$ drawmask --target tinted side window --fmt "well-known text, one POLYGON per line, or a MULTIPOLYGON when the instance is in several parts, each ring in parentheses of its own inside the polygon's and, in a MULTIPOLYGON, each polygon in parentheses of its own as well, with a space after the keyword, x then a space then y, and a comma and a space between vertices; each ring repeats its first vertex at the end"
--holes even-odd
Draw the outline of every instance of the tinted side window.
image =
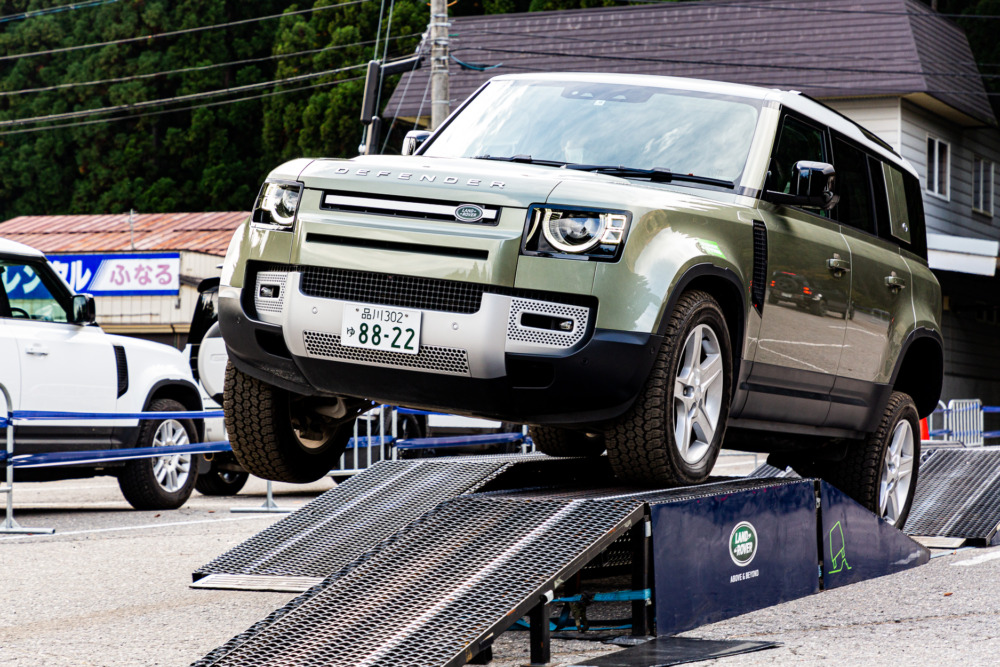
POLYGON ((911 240, 911 229, 905 189, 902 171, 886 163, 883 163, 883 170, 885 177, 885 183, 888 196, 890 229, 891 236, 900 241, 909 244, 911 240))
POLYGON ((869 183, 868 160, 866 153, 836 137, 833 142, 833 153, 835 164, 837 189, 840 199, 834 214, 839 222, 870 233, 876 232, 872 211, 872 197, 869 183))
POLYGON ((920 257, 927 259, 926 233, 921 184, 917 178, 908 173, 903 173, 903 181, 911 229, 911 240, 909 249, 920 257))
POLYGON ((771 166, 766 185, 767 190, 786 193, 791 191, 793 165, 799 161, 809 161, 826 162, 824 131, 808 124, 792 116, 785 116, 772 157, 771 166))
POLYGON ((0 299, 0 316, 58 322, 68 322, 66 304, 61 303, 53 293, 54 286, 52 277, 45 267, 15 260, 0 259, 0 288, 5 296, 0 299))

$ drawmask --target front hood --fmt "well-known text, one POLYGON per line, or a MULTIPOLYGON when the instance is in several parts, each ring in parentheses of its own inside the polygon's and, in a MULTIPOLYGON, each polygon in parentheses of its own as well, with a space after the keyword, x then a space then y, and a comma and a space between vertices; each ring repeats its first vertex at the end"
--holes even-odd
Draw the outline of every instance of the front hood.
POLYGON ((682 184, 666 185, 588 172, 536 165, 464 158, 438 158, 419 156, 379 156, 338 159, 298 160, 278 168, 286 178, 295 178, 289 171, 293 169, 308 189, 470 203, 526 208, 530 204, 551 203, 587 205, 603 205, 610 208, 713 208, 720 202, 731 203, 734 193, 686 187, 682 184))
POLYGON ((311 189, 399 196, 523 207, 533 203, 545 202, 554 188, 565 180, 584 181, 622 181, 616 178, 535 165, 463 158, 435 158, 420 156, 361 156, 350 160, 325 159, 312 161, 300 173, 298 179, 311 189))

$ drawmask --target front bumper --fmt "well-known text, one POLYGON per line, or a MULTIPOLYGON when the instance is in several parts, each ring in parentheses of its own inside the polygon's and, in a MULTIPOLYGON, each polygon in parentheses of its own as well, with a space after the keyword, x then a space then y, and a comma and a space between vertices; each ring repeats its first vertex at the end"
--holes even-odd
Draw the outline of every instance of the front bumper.
POLYGON ((597 307, 558 303, 518 294, 484 293, 475 311, 456 312, 422 309, 421 352, 415 356, 340 346, 341 314, 347 300, 317 291, 315 280, 303 287, 302 271, 285 272, 262 272, 245 283, 248 294, 230 286, 220 290, 219 320, 230 357, 239 370, 274 385, 305 395, 355 396, 385 403, 512 421, 549 424, 596 423, 619 416, 632 404, 648 374, 662 339, 656 335, 592 329, 597 307), (571 333, 523 328, 521 313, 554 312, 575 322, 571 333), (281 281, 280 300, 261 299, 258 285, 262 278, 271 285, 281 281))

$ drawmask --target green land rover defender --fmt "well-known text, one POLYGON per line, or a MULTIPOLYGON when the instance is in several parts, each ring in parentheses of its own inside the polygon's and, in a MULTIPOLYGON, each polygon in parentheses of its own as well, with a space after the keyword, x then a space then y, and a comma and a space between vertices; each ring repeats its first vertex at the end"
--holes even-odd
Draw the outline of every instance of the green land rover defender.
POLYGON ((482 87, 433 134, 411 132, 403 156, 294 160, 275 169, 264 183, 249 220, 235 233, 225 261, 219 298, 220 324, 231 361, 224 390, 227 424, 235 455, 250 472, 275 480, 308 481, 321 477, 345 448, 352 419, 373 401, 530 424, 537 448, 556 456, 607 456, 617 477, 640 483, 693 484, 707 479, 722 445, 765 453, 805 474, 824 476, 883 517, 901 526, 908 512, 917 478, 920 448, 918 418, 931 412, 940 396, 943 371, 940 289, 927 264, 921 191, 915 172, 884 141, 828 108, 798 93, 698 80, 607 74, 532 74, 495 77, 482 87))

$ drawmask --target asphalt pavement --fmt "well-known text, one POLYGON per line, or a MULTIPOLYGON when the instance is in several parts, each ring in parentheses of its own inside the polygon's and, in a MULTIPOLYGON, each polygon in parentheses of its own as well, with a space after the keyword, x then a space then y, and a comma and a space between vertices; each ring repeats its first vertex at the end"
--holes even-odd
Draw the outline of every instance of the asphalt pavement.
MULTIPOLYGON (((57 532, 50 536, 0 536, 0 665, 85 666, 188 665, 291 599, 293 594, 189 589, 192 571, 281 518, 277 514, 231 514, 230 508, 262 506, 266 484, 254 478, 238 497, 210 498, 196 493, 182 510, 157 512, 134 512, 123 499, 113 478, 18 484, 15 495, 17 520, 24 525, 52 527, 57 532)), ((825 664, 990 665, 1000 661, 1000 548, 966 550, 938 555, 927 565, 906 572, 830 591, 700 628, 684 636, 781 642, 780 648, 703 663, 727 665, 786 664, 825 664)), ((620 649, 599 642, 553 640, 553 665, 573 665, 620 649)), ((511 667, 528 663, 527 632, 503 635, 495 645, 493 666, 511 667)), ((275 485, 276 501, 283 507, 296 508, 334 485, 326 479, 308 486, 275 485)), ((737 475, 754 467, 750 457, 721 457, 718 472, 737 475)))

